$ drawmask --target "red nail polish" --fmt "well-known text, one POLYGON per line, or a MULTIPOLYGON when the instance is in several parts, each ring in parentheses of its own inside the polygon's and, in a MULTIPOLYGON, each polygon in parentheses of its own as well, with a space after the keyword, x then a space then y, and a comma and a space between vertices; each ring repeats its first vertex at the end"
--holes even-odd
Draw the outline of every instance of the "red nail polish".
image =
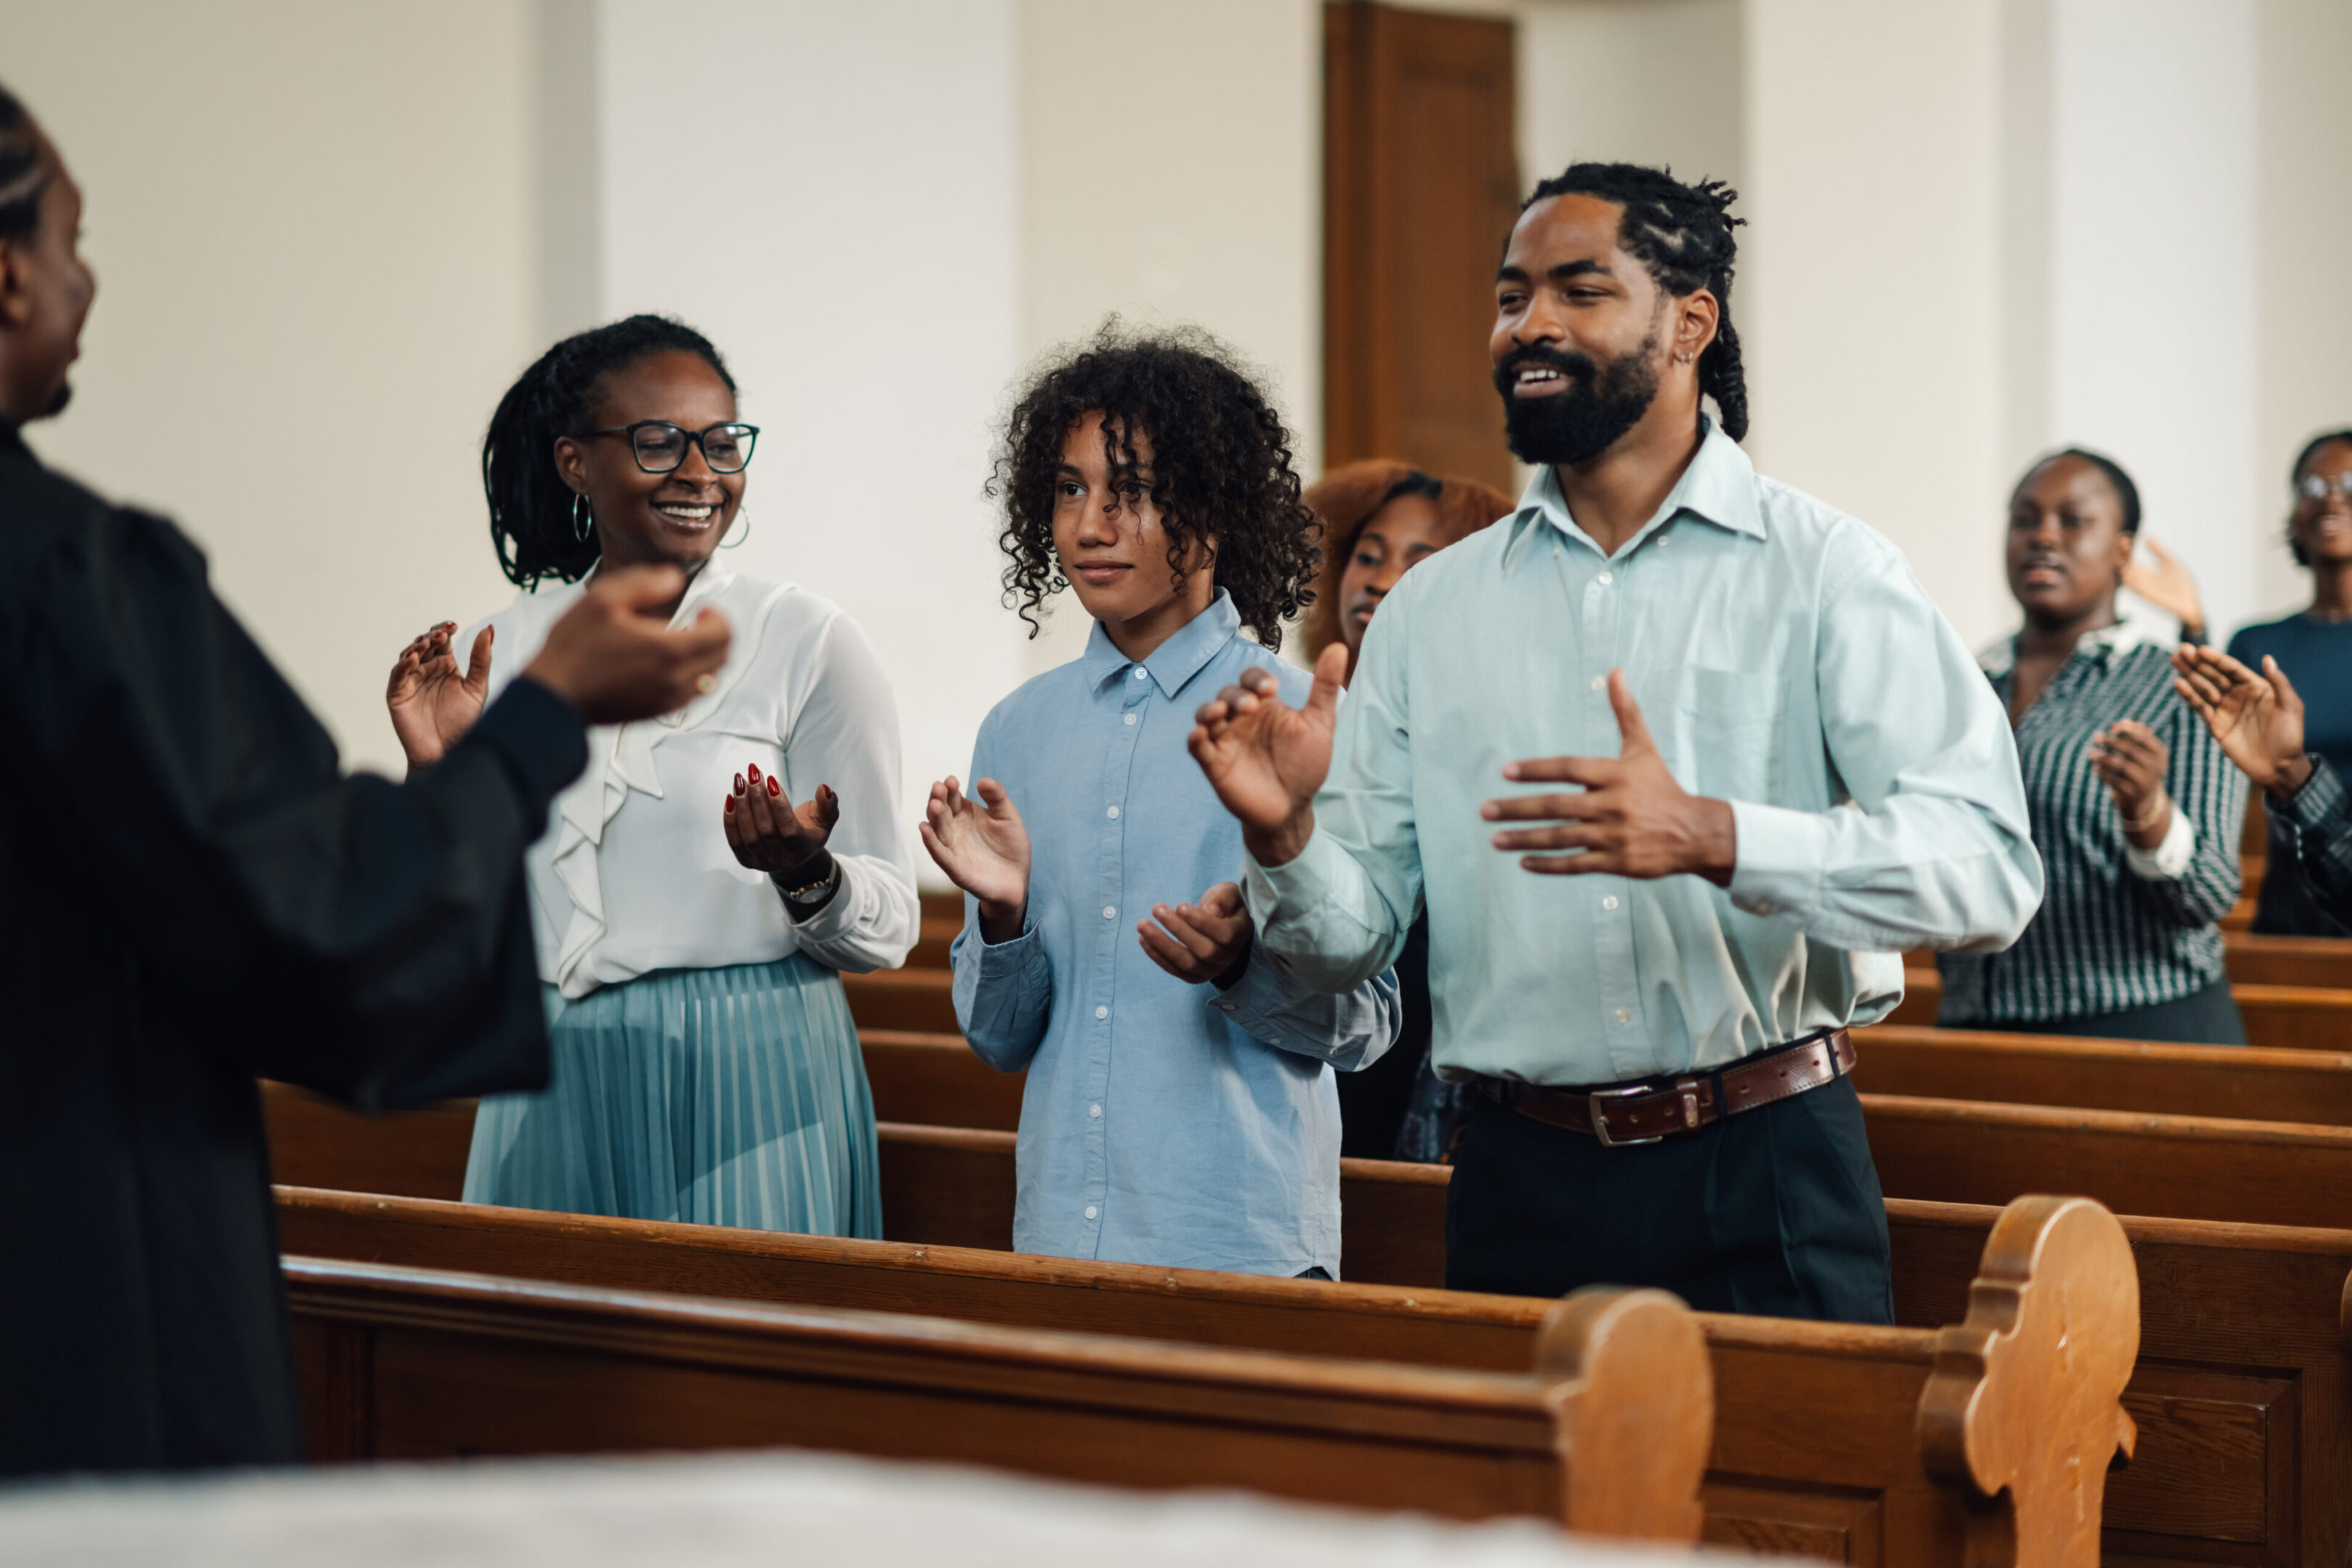
POLYGON ((740 796, 745 793, 746 785, 743 775, 740 773, 734 777, 734 792, 736 795, 740 796))
POLYGON ((781 793, 780 786, 775 779, 772 776, 767 782, 768 792, 772 797, 779 796, 781 793))
POLYGON ((733 797, 730 796, 724 799, 723 807, 725 813, 729 815, 732 814, 734 802, 733 797))
POLYGON ((749 777, 753 781, 758 781, 761 775, 755 763, 748 766, 747 770, 749 777))

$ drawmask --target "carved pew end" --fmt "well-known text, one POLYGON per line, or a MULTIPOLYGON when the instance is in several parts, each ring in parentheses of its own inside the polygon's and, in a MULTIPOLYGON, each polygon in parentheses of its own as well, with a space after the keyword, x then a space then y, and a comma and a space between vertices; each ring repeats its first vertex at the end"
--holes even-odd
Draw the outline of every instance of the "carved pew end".
POLYGON ((1581 1532, 1696 1542, 1704 1521, 1699 1491, 1712 1443, 1715 1415, 1711 1357, 1701 1325, 1683 1301, 1663 1289, 1592 1287, 1574 1292, 1549 1310, 1539 1331, 1533 1370, 1551 1410, 1565 1479, 1561 1522, 1581 1532))
POLYGON ((1923 1458, 1930 1473, 1964 1487, 1979 1500, 1969 1519, 1969 1563, 2041 1568, 2097 1568, 2105 1477, 2112 1463, 2132 1452, 2137 1432, 2120 1400, 2138 1357, 2140 1287, 2129 1242, 2115 1215, 2093 1199, 2027 1195, 2007 1205, 1986 1244, 1964 1321, 1939 1330, 1934 1370, 1920 1400, 1919 1431, 1923 1458))

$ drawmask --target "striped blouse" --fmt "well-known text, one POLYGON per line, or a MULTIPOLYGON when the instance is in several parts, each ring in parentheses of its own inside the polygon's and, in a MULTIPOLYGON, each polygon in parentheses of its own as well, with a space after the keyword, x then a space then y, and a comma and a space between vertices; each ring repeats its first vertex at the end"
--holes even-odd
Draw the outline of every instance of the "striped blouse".
MULTIPOLYGON (((2032 833, 2047 871, 2042 908, 2014 946, 1999 953, 1939 955, 1945 992, 1938 1023, 1949 1026, 2084 1018, 2178 1000, 2223 975, 2222 942, 2216 921, 2237 901, 2241 885, 2237 849, 2248 784, 2174 690, 2168 651, 2134 625, 2121 623, 2086 635, 2016 728, 2032 833), (2166 785, 2176 805, 2173 826, 2158 848, 2145 852, 2129 845, 2111 794, 2094 772, 2087 752, 2094 732, 2126 718, 2146 723, 2170 750, 2166 785)), ((2016 643, 2011 638, 1980 659, 2005 708, 2011 699, 2016 643)))

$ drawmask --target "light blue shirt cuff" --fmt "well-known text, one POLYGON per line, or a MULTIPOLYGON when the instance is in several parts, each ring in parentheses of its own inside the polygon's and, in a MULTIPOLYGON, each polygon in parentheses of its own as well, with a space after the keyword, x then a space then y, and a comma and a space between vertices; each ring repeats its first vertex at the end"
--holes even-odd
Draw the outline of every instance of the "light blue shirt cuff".
POLYGON ((1728 890, 1734 907, 1759 917, 1789 917, 1802 924, 1809 922, 1821 906, 1822 873, 1832 848, 1832 828, 1822 813, 1732 800, 1736 841, 1735 868, 1728 890))
POLYGON ((1319 910, 1333 893, 1334 858, 1345 858, 1345 853, 1318 827, 1297 857, 1282 865, 1267 868, 1245 853, 1244 859, 1242 883, 1245 902, 1262 936, 1270 929, 1296 922, 1319 910))

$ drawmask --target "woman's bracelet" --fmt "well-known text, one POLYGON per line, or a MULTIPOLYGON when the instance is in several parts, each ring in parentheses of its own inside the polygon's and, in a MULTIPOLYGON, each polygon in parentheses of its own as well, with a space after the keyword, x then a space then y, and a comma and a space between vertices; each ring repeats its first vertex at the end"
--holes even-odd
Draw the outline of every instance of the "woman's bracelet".
POLYGON ((2166 792, 2159 790, 2155 803, 2144 816, 2135 819, 2126 817, 2122 824, 2127 836, 2135 836, 2153 828, 2174 805, 2166 792))

